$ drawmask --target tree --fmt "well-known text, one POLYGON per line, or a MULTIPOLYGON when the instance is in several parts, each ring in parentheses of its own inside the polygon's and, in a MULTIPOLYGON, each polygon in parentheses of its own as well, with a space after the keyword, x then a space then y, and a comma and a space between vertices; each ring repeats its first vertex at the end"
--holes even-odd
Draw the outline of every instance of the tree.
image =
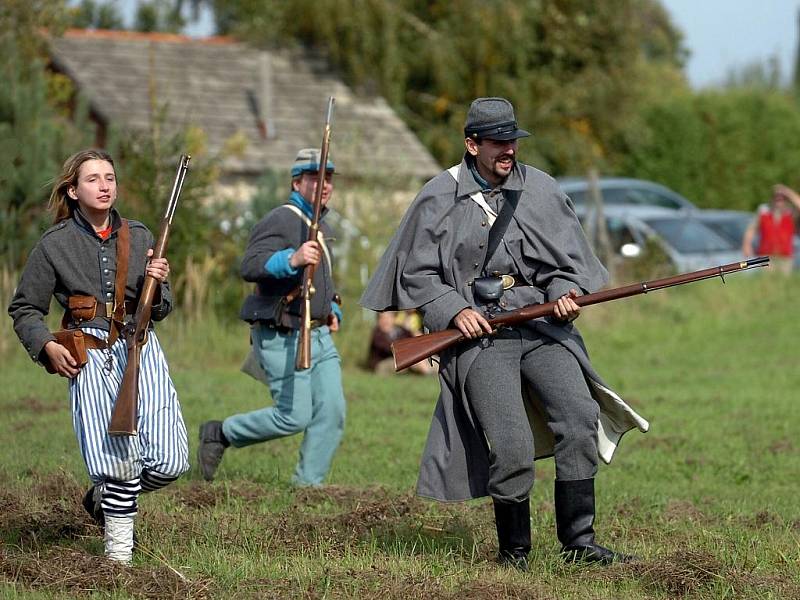
POLYGON ((297 0, 289 4, 278 0, 211 0, 221 33, 232 33, 263 46, 293 44, 323 50, 350 85, 382 94, 442 163, 457 162, 463 151, 462 125, 470 100, 478 96, 504 95, 516 104, 518 121, 533 129, 537 137, 534 163, 557 172, 582 171, 592 163, 604 169, 619 163, 612 140, 627 136, 630 112, 653 85, 663 86, 663 80, 683 86, 680 69, 686 56, 679 33, 672 25, 666 12, 656 0, 617 0, 600 4, 589 0, 479 2, 471 0, 456 3, 446 0, 297 0))
POLYGON ((95 0, 82 0, 80 4, 72 10, 72 19, 71 26, 77 28, 120 29, 124 29, 122 18, 116 4, 108 2, 98 2, 95 0))
POLYGON ((90 141, 95 133, 86 116, 85 104, 77 100, 75 111, 70 107, 74 91, 66 78, 46 71, 44 59, 47 32, 59 32, 68 20, 68 15, 62 2, 43 0, 30 3, 10 0, 0 6, 0 50, 4 59, 0 67, 0 76, 4 83, 0 88, 0 251, 5 267, 17 269, 49 221, 46 209, 49 182, 59 168, 65 157, 90 141))

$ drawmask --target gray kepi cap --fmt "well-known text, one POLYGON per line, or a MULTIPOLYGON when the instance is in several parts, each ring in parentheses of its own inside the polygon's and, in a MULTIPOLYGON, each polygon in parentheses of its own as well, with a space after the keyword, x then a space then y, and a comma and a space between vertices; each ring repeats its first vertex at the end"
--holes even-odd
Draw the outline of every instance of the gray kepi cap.
POLYGON ((497 97, 475 98, 469 109, 464 128, 465 136, 476 140, 487 139, 506 141, 529 136, 529 132, 518 128, 512 104, 506 99, 497 97))

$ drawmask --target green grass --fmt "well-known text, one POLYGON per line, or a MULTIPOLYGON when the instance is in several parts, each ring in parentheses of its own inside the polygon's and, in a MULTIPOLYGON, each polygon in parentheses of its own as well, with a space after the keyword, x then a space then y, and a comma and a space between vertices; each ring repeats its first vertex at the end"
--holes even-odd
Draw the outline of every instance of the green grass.
MULTIPOLYGON (((484 500, 450 506, 419 500, 412 493, 438 386, 434 378, 400 377, 379 378, 353 367, 366 342, 365 324, 350 317, 338 341, 346 361, 347 429, 326 489, 298 490, 288 486, 300 439, 292 438, 227 452, 215 483, 206 485, 193 470, 168 491, 142 497, 138 530, 142 548, 129 570, 104 563, 100 538, 76 504, 87 482, 71 428, 65 383, 31 364, 17 345, 5 352, 0 380, 0 541, 0 596, 9 598, 134 597, 286 598, 655 598, 800 598, 800 512, 797 497, 800 474, 798 340, 799 280, 755 275, 730 276, 727 286, 711 281, 585 309, 579 322, 597 370, 652 423, 649 434, 628 433, 612 465, 602 467, 598 479, 598 541, 642 557, 636 565, 578 569, 559 562, 552 509, 553 460, 539 461, 532 499, 533 548, 529 575, 500 569, 492 561, 496 546, 490 502, 484 500)), ((176 315, 158 328, 186 416, 193 458, 199 422, 266 404, 268 390, 237 370, 247 350, 247 327, 208 319, 204 326, 183 324, 176 315)))

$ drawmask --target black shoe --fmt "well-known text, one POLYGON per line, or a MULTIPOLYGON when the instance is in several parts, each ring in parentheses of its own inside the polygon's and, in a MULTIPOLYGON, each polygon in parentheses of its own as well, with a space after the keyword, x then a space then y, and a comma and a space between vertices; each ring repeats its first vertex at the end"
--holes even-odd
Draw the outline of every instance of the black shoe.
POLYGON ((516 503, 505 503, 494 500, 494 506, 495 518, 498 537, 499 551, 497 560, 499 564, 517 569, 521 571, 528 571, 527 558, 531 548, 530 513, 529 499, 516 503))
POLYGON ((594 563, 608 565, 617 562, 631 562, 637 559, 632 556, 616 552, 595 543, 595 533, 593 526, 595 510, 594 479, 567 481, 555 480, 555 504, 557 535, 562 545, 561 554, 565 561, 572 563, 594 563))
POLYGON ((212 481, 215 473, 221 461, 225 448, 230 445, 222 431, 222 421, 208 421, 200 425, 199 434, 199 444, 197 454, 198 463, 203 477, 206 481, 212 481))
POLYGON ((90 488, 85 494, 82 501, 83 507, 93 520, 100 528, 104 528, 105 524, 105 517, 101 507, 102 493, 102 486, 96 485, 90 488))
POLYGON ((570 546, 562 548, 561 555, 564 560, 569 563, 597 563, 603 565, 609 565, 613 563, 627 563, 634 562, 638 559, 631 555, 616 552, 597 544, 593 544, 586 546, 570 546))

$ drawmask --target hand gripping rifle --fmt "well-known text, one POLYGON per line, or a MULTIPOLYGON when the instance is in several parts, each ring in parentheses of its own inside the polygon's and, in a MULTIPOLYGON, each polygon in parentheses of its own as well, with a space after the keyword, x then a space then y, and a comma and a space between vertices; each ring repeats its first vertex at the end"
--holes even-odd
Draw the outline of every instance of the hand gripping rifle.
MULTIPOLYGON (((153 302, 158 283, 152 276, 146 274, 134 318, 122 331, 127 345, 127 364, 108 428, 109 436, 130 436, 137 435, 137 412, 140 356, 142 347, 146 344, 153 302)), ((179 164, 167 208, 161 222, 159 236, 155 245, 152 258, 163 258, 165 255, 174 212, 181 192, 188 167, 190 156, 182 154, 179 164)))
MULTIPOLYGON (((586 306, 618 299, 719 276, 724 280, 726 274, 769 265, 769 257, 763 256, 748 260, 719 266, 666 278, 638 283, 585 295, 574 299, 577 306, 586 306)), ((397 340, 392 345, 396 371, 400 371, 449 347, 466 339, 459 329, 446 329, 441 331, 414 337, 397 340)), ((556 301, 543 304, 532 304, 516 310, 498 314, 487 320, 494 330, 502 326, 509 326, 545 316, 553 316, 556 301)))
MULTIPOLYGON (((313 278, 316 266, 309 264, 304 267, 301 297, 302 304, 301 313, 301 325, 299 331, 295 366, 295 370, 304 370, 310 368, 311 356, 310 336, 311 322, 311 298, 315 292, 313 285, 313 278)), ((334 103, 334 97, 329 97, 319 161, 318 178, 313 201, 313 216, 308 234, 308 241, 317 241, 319 229, 319 220, 322 204, 322 198, 325 181, 327 161, 331 131, 331 125, 334 103)))

